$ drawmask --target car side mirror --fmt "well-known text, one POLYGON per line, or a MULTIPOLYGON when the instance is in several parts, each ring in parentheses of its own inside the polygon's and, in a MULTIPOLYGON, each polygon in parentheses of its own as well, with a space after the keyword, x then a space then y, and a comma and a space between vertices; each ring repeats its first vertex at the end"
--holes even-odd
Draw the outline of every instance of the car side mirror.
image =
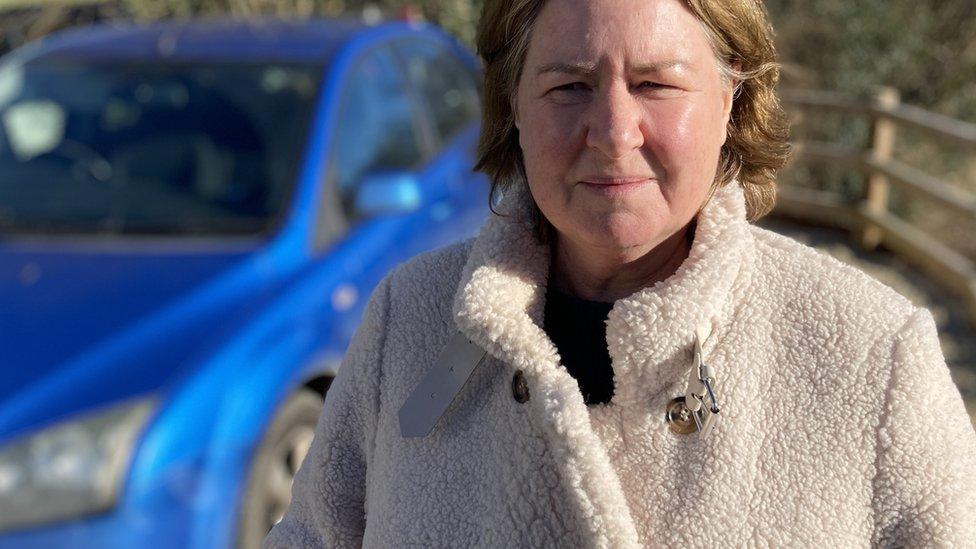
POLYGON ((358 187, 353 204, 356 217, 369 217, 384 215, 408 213, 418 210, 421 205, 421 188, 419 180, 413 173, 401 171, 373 172, 366 174, 358 187))

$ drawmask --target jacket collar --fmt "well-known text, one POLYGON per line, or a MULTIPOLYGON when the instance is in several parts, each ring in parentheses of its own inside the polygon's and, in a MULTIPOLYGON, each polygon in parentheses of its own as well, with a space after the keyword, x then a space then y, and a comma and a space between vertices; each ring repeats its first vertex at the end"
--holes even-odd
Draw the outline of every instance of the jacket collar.
MULTIPOLYGON (((542 418, 546 430, 584 505, 600 518, 592 523, 594 542, 624 547, 637 545, 636 531, 621 486, 604 447, 591 426, 589 414, 576 382, 560 364, 557 350, 542 328, 549 263, 549 248, 536 242, 530 220, 531 198, 525 189, 511 194, 497 208, 502 215, 493 215, 484 226, 471 249, 456 295, 453 310, 458 330, 491 355, 523 373, 531 394, 528 404, 532 413, 542 418)), ((731 296, 749 272, 752 248, 741 187, 734 183, 717 191, 699 214, 693 243, 689 256, 671 277, 615 303, 607 322, 607 339, 615 376, 615 393, 612 403, 622 408, 663 413, 660 402, 673 396, 665 391, 676 382, 680 391, 685 390, 695 329, 703 322, 711 323, 713 334, 705 344, 706 358, 735 309, 731 296)))
MULTIPOLYGON (((699 214, 693 243, 688 257, 671 277, 616 302, 607 320, 607 339, 616 379, 615 403, 625 404, 636 398, 646 398, 647 392, 681 374, 669 364, 685 354, 693 342, 695 327, 704 322, 709 322, 714 333, 723 326, 733 311, 729 301, 734 286, 741 285, 751 263, 752 239, 747 225, 744 196, 740 185, 733 183, 717 191, 699 214)), ((530 223, 531 198, 526 190, 510 194, 496 209, 504 215, 492 215, 475 241, 464 269, 454 302, 455 321, 460 331, 495 357, 529 373, 541 368, 558 366, 557 350, 542 329, 544 305, 550 258, 548 246, 537 243, 530 223)), ((719 334, 706 343, 706 351, 713 345, 719 334)), ((685 365, 686 360, 677 360, 677 368, 685 365)))

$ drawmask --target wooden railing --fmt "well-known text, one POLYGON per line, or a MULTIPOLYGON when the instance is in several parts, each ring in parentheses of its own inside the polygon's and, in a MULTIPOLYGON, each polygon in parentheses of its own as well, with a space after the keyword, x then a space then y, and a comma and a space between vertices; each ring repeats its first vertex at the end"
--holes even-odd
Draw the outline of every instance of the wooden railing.
POLYGON ((899 127, 910 128, 968 154, 976 154, 976 125, 953 119, 901 103, 897 91, 883 87, 875 96, 873 102, 861 101, 833 92, 803 91, 782 91, 781 98, 786 108, 806 115, 832 112, 867 117, 871 123, 871 141, 865 148, 852 148, 830 143, 807 141, 798 143, 796 162, 840 166, 865 174, 865 185, 858 201, 843 200, 839 194, 784 185, 780 189, 776 213, 814 223, 845 228, 851 231, 860 245, 868 250, 882 245, 909 261, 935 281, 959 296, 967 307, 971 323, 976 327, 976 262, 928 233, 891 213, 889 206, 889 189, 893 186, 910 195, 923 197, 940 208, 976 221, 976 194, 961 189, 894 158, 895 140, 899 127))

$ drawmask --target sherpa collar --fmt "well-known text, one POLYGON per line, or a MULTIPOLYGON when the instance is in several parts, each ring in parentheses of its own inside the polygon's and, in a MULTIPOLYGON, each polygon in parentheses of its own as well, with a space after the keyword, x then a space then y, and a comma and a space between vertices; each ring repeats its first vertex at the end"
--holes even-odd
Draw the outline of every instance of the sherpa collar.
MULTIPOLYGON (((622 404, 647 388, 679 372, 663 371, 656 367, 691 345, 695 328, 703 321, 711 322, 714 332, 727 317, 730 293, 750 262, 751 243, 742 189, 734 183, 717 191, 698 216, 694 240, 688 257, 671 277, 616 302, 607 320, 607 341, 618 385, 614 402, 622 404)), ((545 297, 550 259, 548 246, 536 242, 530 220, 531 199, 526 191, 510 194, 497 209, 504 215, 492 215, 477 237, 463 271, 454 303, 455 322, 463 334, 496 357, 527 373, 539 368, 558 367, 558 358, 555 348, 542 329, 545 297)))
MULTIPOLYGON (((556 348, 543 330, 544 300, 550 260, 548 246, 536 242, 530 221, 531 199, 526 190, 508 195, 497 208, 503 215, 492 215, 477 237, 461 276, 453 307, 455 322, 462 333, 493 356, 523 373, 529 388, 531 411, 542 416, 563 464, 585 506, 595 511, 592 531, 596 545, 637 546, 637 535, 620 483, 601 442, 591 427, 588 412, 575 379, 561 366, 556 348)), ((687 378, 695 328, 704 321, 712 323, 713 333, 704 347, 706 357, 736 308, 730 299, 734 286, 740 285, 751 261, 751 235, 748 230, 743 192, 736 182, 718 190, 699 214, 694 240, 688 257, 673 276, 616 302, 607 320, 607 340, 614 371, 615 394, 610 404, 639 410, 651 397, 678 382, 681 391, 687 378)))

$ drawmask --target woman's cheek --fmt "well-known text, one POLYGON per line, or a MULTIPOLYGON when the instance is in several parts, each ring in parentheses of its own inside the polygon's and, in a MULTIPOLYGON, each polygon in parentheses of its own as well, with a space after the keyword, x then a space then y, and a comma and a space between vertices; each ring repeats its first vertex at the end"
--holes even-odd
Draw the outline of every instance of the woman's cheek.
POLYGON ((527 108, 523 110, 525 114, 522 121, 520 133, 520 143, 527 154, 533 147, 537 150, 550 145, 559 134, 559 128, 565 124, 565 118, 558 116, 558 112, 552 106, 541 100, 528 102, 527 108))
POLYGON ((520 134, 520 139, 529 187, 538 203, 548 202, 558 190, 559 183, 565 170, 560 159, 557 148, 558 144, 553 133, 550 128, 543 124, 538 125, 534 124, 523 128, 520 134))
POLYGON ((546 144, 556 150, 563 150, 571 147, 578 133, 582 117, 578 109, 561 106, 551 106, 544 111, 545 118, 542 122, 541 127, 546 144))
POLYGON ((693 132, 698 120, 696 109, 690 105, 675 102, 673 103, 663 103, 650 111, 648 116, 652 123, 661 130, 658 133, 664 141, 675 143, 687 142, 689 135, 693 132))
POLYGON ((573 123, 563 118, 553 117, 533 126, 529 135, 524 136, 522 143, 523 152, 527 168, 536 175, 542 175, 547 180, 551 180, 556 182, 563 181, 572 165, 575 147, 574 142, 575 128, 573 123), (534 165, 537 169, 533 170, 534 165))
POLYGON ((657 171, 664 170, 663 176, 667 179, 675 176, 683 160, 687 158, 689 152, 687 136, 687 125, 677 113, 662 108, 658 108, 645 113, 642 128, 644 139, 643 148, 650 164, 657 171))
POLYGON ((657 121, 655 134, 657 147, 663 152, 661 161, 671 170, 684 171, 711 156, 710 152, 718 136, 718 128, 714 128, 719 113, 715 113, 710 109, 704 109, 701 105, 687 104, 680 108, 662 109, 652 118, 657 121))

